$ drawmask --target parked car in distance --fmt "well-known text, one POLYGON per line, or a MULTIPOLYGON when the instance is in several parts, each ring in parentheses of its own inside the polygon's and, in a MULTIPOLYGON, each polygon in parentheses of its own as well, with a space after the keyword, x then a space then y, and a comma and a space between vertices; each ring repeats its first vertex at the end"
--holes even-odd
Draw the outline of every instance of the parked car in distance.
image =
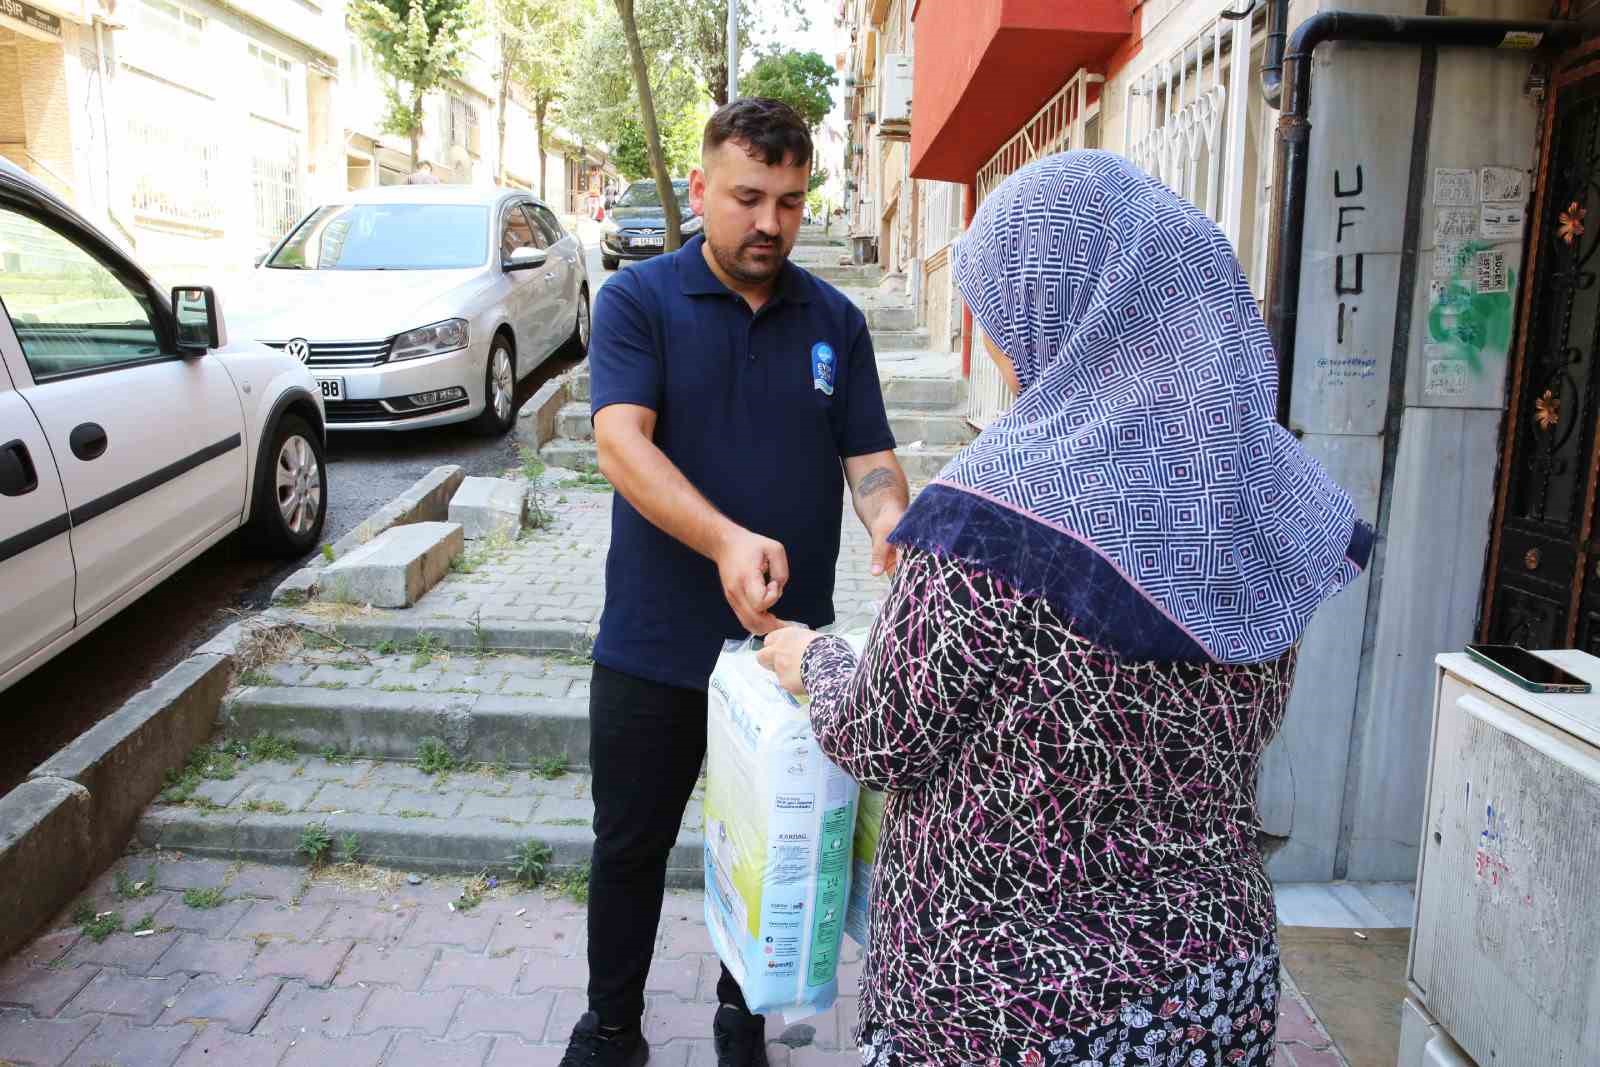
POLYGON ((581 357, 588 347, 590 306, 584 249, 546 206, 523 191, 452 185, 405 185, 353 192, 310 212, 265 258, 253 273, 249 301, 234 313, 235 330, 303 361, 318 381, 332 430, 401 430, 464 422, 487 434, 503 434, 514 425, 516 383, 559 349, 581 357))
POLYGON ((253 341, 230 341, 217 298, 207 286, 184 287, 165 294, 102 233, 20 169, 0 158, 0 628, 0 692, 91 631, 223 537, 240 528, 267 555, 302 556, 319 543, 327 506, 324 460, 324 414, 317 383, 302 363, 253 341))
MULTIPOLYGON (((661 199, 654 179, 644 179, 630 184, 616 201, 602 224, 602 266, 609 271, 618 269, 621 260, 641 260, 662 253, 665 244, 666 222, 661 199)), ((672 182, 679 209, 681 235, 686 238, 700 232, 704 221, 692 212, 689 205, 687 180, 679 179, 672 182)))

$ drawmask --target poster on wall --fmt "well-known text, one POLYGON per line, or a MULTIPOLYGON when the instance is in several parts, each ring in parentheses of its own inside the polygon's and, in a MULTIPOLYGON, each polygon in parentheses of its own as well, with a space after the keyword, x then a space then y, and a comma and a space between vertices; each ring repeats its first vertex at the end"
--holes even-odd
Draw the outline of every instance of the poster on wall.
POLYGON ((1486 203, 1482 206, 1480 235, 1487 240, 1519 240, 1523 234, 1526 215, 1522 203, 1486 203))
POLYGON ((1478 201, 1476 172, 1470 169, 1458 169, 1436 168, 1434 172, 1434 204, 1442 206, 1466 206, 1475 205, 1478 201))
POLYGON ((1482 200, 1486 202, 1524 202, 1527 197, 1528 176, 1526 172, 1518 168, 1494 166, 1487 166, 1480 169, 1479 185, 1482 200))

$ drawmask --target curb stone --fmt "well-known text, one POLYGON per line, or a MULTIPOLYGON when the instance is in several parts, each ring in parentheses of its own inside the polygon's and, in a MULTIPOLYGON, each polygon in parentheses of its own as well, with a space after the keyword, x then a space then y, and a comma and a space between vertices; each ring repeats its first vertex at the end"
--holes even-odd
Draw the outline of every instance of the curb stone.
POLYGON ((0 798, 0 960, 7 957, 25 942, 96 874, 91 847, 91 793, 81 785, 60 778, 41 777, 25 781, 0 798))
MULTIPOLYGON (((426 521, 444 521, 447 517, 449 500, 466 475, 464 469, 457 465, 443 465, 435 468, 398 496, 375 511, 331 545, 336 561, 394 526, 426 521)), ((322 570, 328 562, 321 555, 317 555, 286 579, 273 592, 271 602, 293 604, 309 599, 315 595, 322 570)))

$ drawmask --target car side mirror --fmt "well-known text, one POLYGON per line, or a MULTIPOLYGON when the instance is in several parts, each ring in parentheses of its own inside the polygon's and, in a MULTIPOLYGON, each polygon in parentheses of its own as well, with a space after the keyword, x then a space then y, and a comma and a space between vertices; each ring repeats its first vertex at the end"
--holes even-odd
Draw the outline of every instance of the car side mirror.
POLYGON ((172 304, 176 324, 177 346, 180 354, 190 357, 197 357, 226 345, 226 334, 219 299, 210 286, 178 287, 172 290, 172 304))
POLYGON ((530 246, 522 246, 513 250, 503 262, 503 270, 510 271, 532 269, 544 265, 548 260, 548 251, 530 246))

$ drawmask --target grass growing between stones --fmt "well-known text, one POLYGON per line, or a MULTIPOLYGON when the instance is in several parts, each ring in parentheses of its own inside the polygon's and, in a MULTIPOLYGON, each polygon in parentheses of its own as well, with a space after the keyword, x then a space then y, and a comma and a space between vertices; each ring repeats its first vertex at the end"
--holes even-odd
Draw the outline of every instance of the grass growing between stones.
POLYGON ((77 924, 84 935, 99 943, 103 942, 112 934, 122 930, 123 922, 120 914, 114 911, 108 911, 96 913, 88 903, 81 903, 72 915, 72 921, 77 924))
POLYGON ((307 857, 312 867, 321 867, 326 862, 333 844, 333 839, 325 823, 314 823, 303 829, 299 836, 296 852, 307 857))
POLYGON ((448 773, 458 769, 459 762, 443 740, 436 737, 424 737, 419 742, 417 752, 417 767, 423 773, 429 775, 448 773))
POLYGON ((253 799, 243 805, 245 811, 256 813, 287 814, 290 809, 283 801, 271 800, 266 801, 253 799))
POLYGON ((437 658, 447 654, 446 646, 441 639, 430 633, 425 632, 417 636, 413 644, 414 654, 411 663, 412 670, 418 670, 428 666, 437 658))
POLYGON ((216 909, 227 900, 225 890, 221 887, 210 887, 208 888, 191 888, 184 891, 182 899, 185 905, 193 909, 202 910, 216 909))
POLYGON ((114 878, 114 893, 119 899, 126 900, 142 899, 152 894, 156 886, 156 868, 152 864, 147 870, 143 879, 136 881, 125 871, 118 871, 114 878))
POLYGON ((589 881, 590 871, 589 864, 585 863, 559 875, 551 884, 554 889, 574 902, 580 904, 587 904, 589 896, 589 881))
POLYGON ((533 888, 544 884, 548 876, 548 868, 553 856, 551 848, 541 842, 530 840, 522 843, 509 859, 513 878, 526 887, 533 888))
POLYGON ((337 863, 347 865, 353 865, 359 861, 360 847, 359 836, 351 831, 340 835, 338 839, 336 854, 337 863))
POLYGON ((566 754, 562 753, 540 757, 534 760, 530 767, 530 776, 550 780, 554 780, 563 777, 568 773, 569 766, 566 754))

